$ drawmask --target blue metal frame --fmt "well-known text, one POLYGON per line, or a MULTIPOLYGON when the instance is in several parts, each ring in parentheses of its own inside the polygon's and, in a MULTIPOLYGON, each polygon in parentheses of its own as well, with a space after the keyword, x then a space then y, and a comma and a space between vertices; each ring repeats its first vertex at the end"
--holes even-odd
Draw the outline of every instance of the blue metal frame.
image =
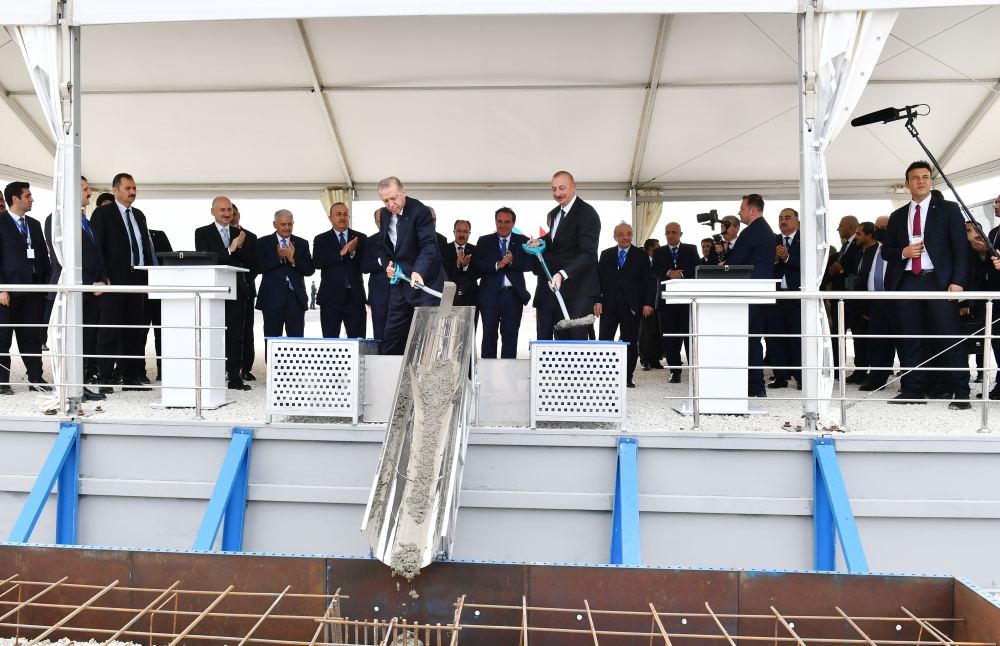
POLYGON ((868 573, 869 569, 843 478, 839 466, 833 438, 816 438, 813 443, 814 489, 814 568, 820 571, 836 571, 836 538, 839 538, 848 571, 852 573, 868 573))
POLYGON ((55 442, 24 504, 8 539, 9 542, 23 543, 28 541, 57 480, 58 482, 55 543, 63 545, 75 545, 77 541, 77 526, 79 487, 80 437, 78 423, 63 422, 60 426, 60 430, 55 442))
POLYGON ((619 437, 617 449, 617 464, 612 525, 610 563, 622 565, 641 565, 638 476, 637 461, 638 442, 635 438, 619 437))
POLYGON ((248 475, 253 431, 248 428, 234 428, 230 444, 192 549, 196 551, 211 551, 218 535, 219 527, 223 526, 221 549, 226 552, 242 551, 248 487, 248 475))

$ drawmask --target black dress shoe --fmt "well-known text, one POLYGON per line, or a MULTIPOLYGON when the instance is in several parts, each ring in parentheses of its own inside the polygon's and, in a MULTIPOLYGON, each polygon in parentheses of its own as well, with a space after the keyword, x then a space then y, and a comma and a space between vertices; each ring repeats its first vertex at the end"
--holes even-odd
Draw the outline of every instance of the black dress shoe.
POLYGON ((917 404, 925 404, 924 398, 923 394, 911 392, 903 391, 887 403, 900 405, 917 404), (903 401, 905 400, 921 400, 919 401, 903 401))
POLYGON ((131 379, 129 380, 123 380, 122 384, 123 386, 122 391, 140 391, 149 390, 137 379, 131 379))
POLYGON ((767 398, 766 389, 761 389, 759 390, 751 390, 748 392, 749 397, 760 398, 767 398))
POLYGON ((228 383, 227 388, 231 390, 239 390, 244 391, 251 390, 251 386, 239 380, 230 380, 228 383))
POLYGON ((111 394, 114 392, 114 388, 110 386, 100 386, 98 392, 103 395, 111 394))
POLYGON ((7 385, 2 385, 4 386, 0 386, 0 395, 14 395, 14 392, 11 386, 7 385))
POLYGON ((36 392, 51 392, 52 388, 43 381, 30 382, 29 391, 36 392))
MULTIPOLYGON (((951 410, 967 410, 971 409, 971 403, 967 401, 952 400, 949 404, 948 408, 951 410)), ((969 396, 965 395, 966 399, 969 396)))
POLYGON ((845 379, 846 384, 861 384, 865 382, 867 378, 867 375, 858 372, 854 372, 845 379))
POLYGON ((668 382, 673 384, 677 384, 681 383, 681 375, 678 373, 672 373, 668 381, 668 382))
POLYGON ((643 371, 649 371, 652 369, 648 366, 644 365, 641 369, 643 371))
POLYGON ((630 380, 626 384, 628 388, 635 388, 636 386, 634 382, 630 380))
POLYGON ((142 374, 136 378, 136 382, 140 384, 150 384, 151 382, 147 375, 146 374, 142 374))
POLYGON ((779 389, 788 387, 788 381, 784 379, 777 379, 770 382, 766 387, 771 388, 779 389))
POLYGON ((93 392, 93 391, 87 388, 84 388, 82 397, 83 401, 98 401, 106 399, 106 395, 93 392))
POLYGON ((250 372, 245 372, 241 374, 241 376, 244 381, 256 381, 256 377, 250 372))
POLYGON ((649 368, 655 370, 661 370, 665 368, 662 364, 658 362, 654 362, 649 365, 649 368))
POLYGON ((953 398, 953 393, 949 392, 941 391, 927 394, 927 399, 940 399, 949 400, 953 398))
POLYGON ((869 392, 877 390, 885 385, 884 383, 866 382, 860 386, 859 389, 861 391, 869 392))

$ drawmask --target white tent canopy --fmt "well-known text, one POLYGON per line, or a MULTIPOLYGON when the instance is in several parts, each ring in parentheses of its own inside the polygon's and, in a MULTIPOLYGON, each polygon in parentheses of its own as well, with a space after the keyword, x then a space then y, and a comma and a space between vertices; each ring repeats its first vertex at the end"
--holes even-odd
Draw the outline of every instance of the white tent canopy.
MULTIPOLYGON (((691 2, 325 2, 133 2, 122 0, 74 0, 72 20, 81 25, 82 171, 99 184, 124 168, 136 176, 146 197, 202 195, 225 189, 238 194, 314 198, 324 186, 355 187, 364 198, 383 175, 396 174, 427 197, 543 197, 552 171, 571 169, 591 197, 625 198, 631 186, 662 190, 666 199, 729 198, 754 190, 770 198, 797 197, 799 169, 796 2, 713 2, 711 13, 691 2)), ((1000 107, 996 102, 1000 64, 993 42, 1000 31, 1000 8, 974 5, 902 10, 855 113, 914 103, 929 103, 933 112, 918 122, 925 140, 959 182, 1000 172, 1000 107)), ((0 175, 27 178, 43 184, 51 177, 53 145, 18 48, 0 32, 0 175)), ((884 197, 909 161, 922 155, 901 124, 843 130, 826 153, 832 195, 838 198, 884 197)), ((0 6, 0 23, 51 22, 53 1, 22 0, 0 6)), ((822 10, 850 8, 859 3, 825 2, 822 10)))

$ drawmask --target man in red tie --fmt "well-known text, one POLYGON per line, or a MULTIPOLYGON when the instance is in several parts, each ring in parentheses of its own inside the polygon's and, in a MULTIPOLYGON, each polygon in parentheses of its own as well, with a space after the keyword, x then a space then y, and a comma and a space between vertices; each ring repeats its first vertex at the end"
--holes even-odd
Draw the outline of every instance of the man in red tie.
MULTIPOLYGON (((962 292, 969 278, 969 246, 964 227, 964 219, 957 204, 932 195, 932 168, 925 160, 911 163, 905 174, 906 185, 911 193, 911 201, 891 214, 881 254, 886 261, 896 263, 887 288, 903 292, 938 291, 962 292)), ((904 375, 901 380, 901 391, 893 403, 922 403, 925 398, 952 399, 948 407, 955 410, 969 409, 969 376, 967 358, 956 344, 957 339, 926 339, 924 335, 947 335, 955 338, 959 333, 958 300, 899 300, 897 308, 901 332, 904 336, 901 359, 904 375), (926 371, 930 358, 942 353, 933 363, 934 367, 950 367, 952 371, 926 371)))

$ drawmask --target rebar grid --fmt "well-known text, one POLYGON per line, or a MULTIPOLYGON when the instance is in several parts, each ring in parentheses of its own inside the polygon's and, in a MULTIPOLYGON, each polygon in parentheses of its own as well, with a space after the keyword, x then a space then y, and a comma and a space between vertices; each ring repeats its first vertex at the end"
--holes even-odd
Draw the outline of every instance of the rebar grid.
POLYGON ((466 603, 464 594, 455 601, 452 621, 431 623, 396 617, 389 619, 365 619, 342 616, 342 601, 350 598, 338 589, 332 594, 293 593, 290 584, 277 592, 243 592, 231 585, 220 591, 181 588, 179 580, 167 587, 120 586, 118 579, 104 585, 70 583, 67 576, 53 582, 20 580, 16 575, 0 579, 0 627, 28 640, 24 646, 32 646, 44 639, 61 637, 102 640, 102 646, 121 639, 163 646, 194 642, 280 646, 322 646, 338 644, 380 646, 456 646, 463 630, 479 642, 481 630, 489 635, 489 643, 527 646, 532 635, 545 639, 558 635, 599 646, 603 638, 641 638, 651 644, 674 646, 675 640, 703 640, 735 646, 760 642, 796 646, 835 644, 867 646, 997 646, 996 642, 956 641, 951 635, 954 626, 966 620, 960 617, 920 617, 902 605, 893 616, 851 616, 836 605, 825 615, 783 613, 772 605, 769 614, 717 612, 705 601, 703 611, 658 610, 652 602, 643 610, 601 610, 583 598, 582 608, 533 606, 524 595, 519 604, 466 603), (852 637, 824 637, 813 633, 817 626, 837 622, 849 627, 852 637), (869 634, 884 629, 887 621, 897 633, 905 629, 917 634, 916 639, 876 639, 869 634), (302 639, 264 637, 257 634, 264 623, 277 624, 283 637, 298 631, 302 639), (307 612, 288 607, 295 601, 321 602, 324 612, 307 612), (77 604, 58 597, 79 596, 77 604), (224 610, 226 604, 238 606, 239 612, 224 610), (39 615, 52 619, 48 623, 38 622, 39 615), (492 623, 483 623, 488 613, 492 623))

